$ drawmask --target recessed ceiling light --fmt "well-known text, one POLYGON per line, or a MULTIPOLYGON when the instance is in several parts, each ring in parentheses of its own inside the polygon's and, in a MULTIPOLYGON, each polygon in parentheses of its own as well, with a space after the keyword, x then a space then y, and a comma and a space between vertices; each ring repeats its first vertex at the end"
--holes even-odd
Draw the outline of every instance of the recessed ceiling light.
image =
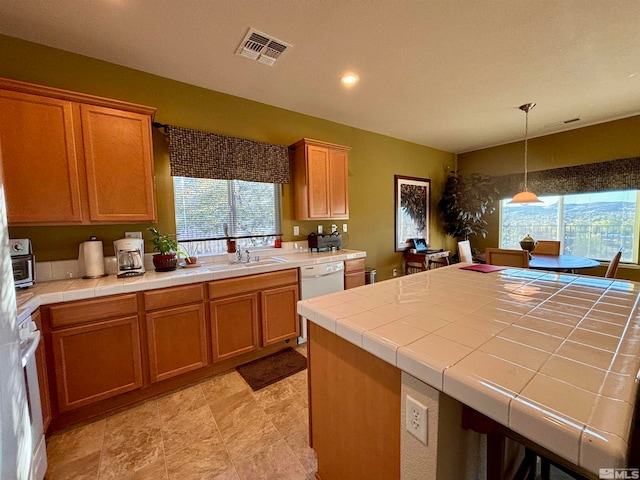
POLYGON ((340 78, 340 82, 344 85, 347 86, 351 86, 359 82, 359 78, 357 75, 353 74, 345 74, 340 78))

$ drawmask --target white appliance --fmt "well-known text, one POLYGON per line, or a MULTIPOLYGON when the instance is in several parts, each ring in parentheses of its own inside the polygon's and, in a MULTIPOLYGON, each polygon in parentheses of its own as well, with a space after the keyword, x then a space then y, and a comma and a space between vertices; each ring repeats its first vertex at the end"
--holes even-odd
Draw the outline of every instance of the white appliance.
MULTIPOLYGON (((23 358, 27 359, 26 366, 28 371, 32 371, 33 362, 29 362, 29 353, 36 348, 40 333, 34 334, 31 340, 21 345, 18 332, 18 321, 12 263, 9 247, 9 241, 3 183, 0 168, 0 423, 0 479, 5 480, 26 480, 43 478, 46 467, 46 455, 44 445, 44 437, 40 434, 42 441, 34 440, 31 427, 32 417, 30 412, 28 395, 32 395, 31 387, 27 393, 24 370, 22 363, 23 358), (35 452, 44 460, 44 467, 32 467, 35 452)), ((37 373, 29 376, 31 385, 35 379, 35 388, 33 394, 36 398, 39 406, 39 393, 37 385, 37 373)), ((42 420, 40 413, 40 425, 42 420)))
MULTIPOLYGON (((300 272, 301 281, 300 296, 302 300, 337 292, 344 290, 344 262, 341 261, 337 262, 333 262, 301 267, 300 272)), ((301 316, 301 335, 298 339, 298 344, 306 342, 307 336, 307 319, 301 316)))
POLYGON ((114 241, 114 249, 118 265, 118 270, 117 277, 119 278, 144 275, 145 271, 144 262, 144 240, 140 238, 125 238, 114 241))

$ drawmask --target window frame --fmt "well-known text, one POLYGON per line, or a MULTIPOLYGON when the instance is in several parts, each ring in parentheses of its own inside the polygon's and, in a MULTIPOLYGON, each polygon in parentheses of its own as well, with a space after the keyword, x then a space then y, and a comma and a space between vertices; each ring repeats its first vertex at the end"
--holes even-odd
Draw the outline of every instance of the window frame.
MULTIPOLYGON (((635 238, 632 238, 632 242, 631 261, 620 262, 630 265, 636 265, 640 264, 640 189, 635 189, 635 216, 633 230, 633 234, 635 238)), ((565 197, 569 195, 587 195, 597 193, 611 193, 624 190, 612 190, 600 192, 581 192, 573 194, 555 194, 541 195, 540 198, 549 197, 558 197, 558 219, 557 221, 559 225, 565 215, 564 209, 565 205, 565 197)), ((503 246, 504 235, 503 232, 504 208, 504 202, 508 199, 500 199, 498 209, 498 245, 502 248, 516 248, 515 246, 503 246)), ((560 240, 562 243, 562 255, 565 247, 564 242, 564 238, 545 238, 545 240, 560 240)), ((608 261, 612 258, 593 258, 599 261, 608 261)), ((558 226, 557 233, 564 230, 558 226)))
POLYGON ((176 224, 176 237, 179 244, 195 244, 198 254, 214 254, 226 252, 226 241, 231 239, 236 240, 237 248, 254 247, 267 248, 272 245, 266 244, 256 245, 255 239, 273 239, 282 236, 282 185, 277 183, 259 182, 250 182, 242 180, 209 179, 194 177, 174 176, 172 179, 174 213, 174 217, 176 224), (220 235, 209 236, 201 238, 180 238, 178 231, 178 216, 179 210, 176 204, 176 194, 175 183, 177 178, 184 178, 199 181, 204 181, 211 180, 225 182, 227 191, 226 197, 229 210, 229 216, 228 223, 230 230, 228 236, 220 235), (235 188, 236 182, 256 183, 267 184, 273 187, 273 198, 275 218, 274 233, 254 235, 239 235, 235 230, 239 213, 236 206, 235 199, 235 188), (214 247, 210 252, 205 245, 213 245, 214 247))

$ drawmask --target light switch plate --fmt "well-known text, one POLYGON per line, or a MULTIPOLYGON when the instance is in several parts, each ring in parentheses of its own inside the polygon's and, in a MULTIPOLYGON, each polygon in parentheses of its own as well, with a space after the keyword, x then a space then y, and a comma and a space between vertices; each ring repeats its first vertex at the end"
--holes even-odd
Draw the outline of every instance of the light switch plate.
POLYGON ((142 232, 125 232, 124 238, 139 238, 139 239, 143 238, 142 236, 142 232))
POLYGON ((324 233, 323 232, 323 227, 322 225, 318 225, 317 229, 317 233, 320 234, 324 233))
POLYGON ((293 229, 293 235, 295 236, 299 236, 300 234, 299 226, 294 226, 293 229))

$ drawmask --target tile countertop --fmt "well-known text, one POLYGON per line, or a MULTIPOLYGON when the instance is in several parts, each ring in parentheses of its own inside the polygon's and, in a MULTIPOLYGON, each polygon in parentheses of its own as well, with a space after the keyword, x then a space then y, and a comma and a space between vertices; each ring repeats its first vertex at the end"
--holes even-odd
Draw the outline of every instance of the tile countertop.
POLYGON ((362 251, 345 249, 334 252, 293 252, 283 249, 281 254, 267 255, 262 254, 259 262, 236 265, 226 263, 227 256, 220 257, 225 263, 207 263, 195 268, 179 268, 170 272, 162 272, 148 271, 142 276, 119 279, 114 274, 98 279, 85 279, 77 278, 38 283, 28 289, 16 290, 19 321, 28 316, 41 305, 154 289, 256 274, 301 267, 309 265, 366 257, 366 252, 362 251))
POLYGON ((506 426, 573 463, 597 475, 599 468, 626 467, 635 404, 640 363, 640 283, 594 277, 509 268, 498 272, 483 273, 459 269, 467 264, 458 264, 298 302, 298 313, 319 325, 506 426))

